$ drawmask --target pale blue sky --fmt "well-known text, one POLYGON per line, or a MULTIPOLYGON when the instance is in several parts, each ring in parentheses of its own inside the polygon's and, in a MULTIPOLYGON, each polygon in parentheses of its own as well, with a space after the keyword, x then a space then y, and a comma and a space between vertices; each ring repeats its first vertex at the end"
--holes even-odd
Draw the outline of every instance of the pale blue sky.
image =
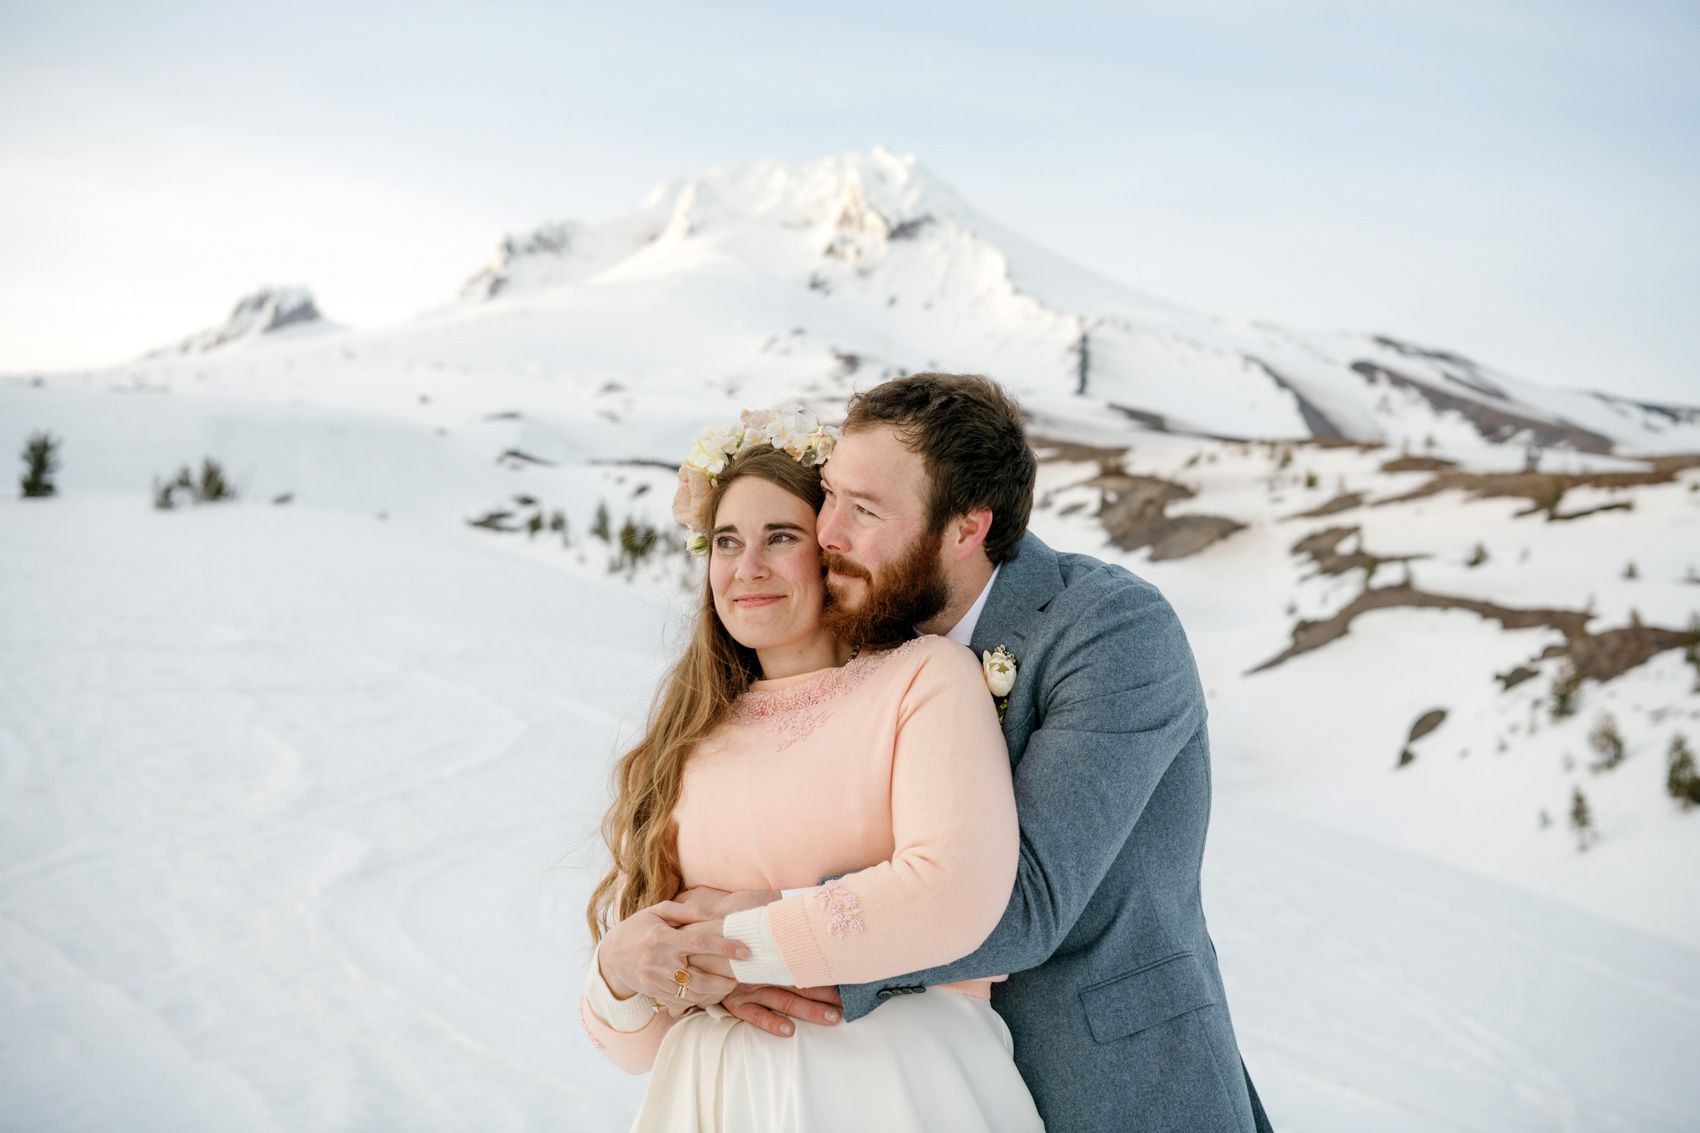
POLYGON ((264 281, 306 284, 331 316, 363 326, 448 303, 504 233, 554 218, 597 219, 631 207, 662 179, 764 157, 801 160, 880 145, 912 153, 981 208, 1041 243, 1142 290, 1205 310, 1310 327, 1388 332, 1460 351, 1529 379, 1700 403, 1700 5, 1690 2, 937 4, 394 4, 0 3, 0 371, 107 364, 220 319, 241 293, 264 281))

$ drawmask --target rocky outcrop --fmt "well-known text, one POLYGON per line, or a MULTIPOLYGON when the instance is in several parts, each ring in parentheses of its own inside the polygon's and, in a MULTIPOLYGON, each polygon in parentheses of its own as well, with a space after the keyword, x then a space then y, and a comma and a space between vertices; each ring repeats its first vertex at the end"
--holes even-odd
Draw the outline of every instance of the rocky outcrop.
POLYGON ((149 358, 178 354, 198 354, 224 348, 289 328, 316 326, 326 329, 335 329, 335 325, 324 319, 317 308, 310 291, 297 287, 264 287, 242 297, 223 324, 184 338, 174 345, 149 353, 149 358))

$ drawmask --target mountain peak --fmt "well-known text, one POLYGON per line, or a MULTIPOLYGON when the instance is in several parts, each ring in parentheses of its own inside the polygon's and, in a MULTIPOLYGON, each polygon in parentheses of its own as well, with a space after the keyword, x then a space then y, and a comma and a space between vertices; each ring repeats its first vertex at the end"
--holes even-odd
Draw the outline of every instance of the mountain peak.
POLYGON ((223 324, 186 337, 176 344, 151 352, 149 356, 204 353, 273 334, 288 328, 339 329, 320 313, 309 290, 293 286, 265 286, 257 289, 241 298, 223 324))

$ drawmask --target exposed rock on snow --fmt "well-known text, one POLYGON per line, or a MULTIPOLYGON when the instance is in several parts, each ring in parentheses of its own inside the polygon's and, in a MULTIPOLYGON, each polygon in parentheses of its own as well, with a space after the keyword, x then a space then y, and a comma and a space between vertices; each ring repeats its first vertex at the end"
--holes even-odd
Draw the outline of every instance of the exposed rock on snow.
POLYGON ((175 345, 151 352, 147 357, 156 358, 179 354, 200 354, 242 343, 291 328, 297 331, 324 331, 341 329, 321 316, 309 291, 298 287, 264 287, 243 297, 223 324, 186 337, 175 345))

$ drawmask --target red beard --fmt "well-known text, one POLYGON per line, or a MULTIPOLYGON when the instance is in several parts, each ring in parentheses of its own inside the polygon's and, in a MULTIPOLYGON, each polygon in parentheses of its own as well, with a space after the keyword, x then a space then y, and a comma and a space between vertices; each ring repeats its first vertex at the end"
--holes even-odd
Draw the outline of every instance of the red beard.
POLYGON ((923 533, 895 560, 883 567, 876 578, 864 567, 828 550, 822 550, 822 564, 831 572, 867 580, 866 591, 860 604, 854 610, 845 607, 830 578, 820 623, 839 639, 852 645, 878 647, 898 644, 915 636, 915 626, 937 615, 948 602, 948 585, 940 557, 939 533, 923 533))

